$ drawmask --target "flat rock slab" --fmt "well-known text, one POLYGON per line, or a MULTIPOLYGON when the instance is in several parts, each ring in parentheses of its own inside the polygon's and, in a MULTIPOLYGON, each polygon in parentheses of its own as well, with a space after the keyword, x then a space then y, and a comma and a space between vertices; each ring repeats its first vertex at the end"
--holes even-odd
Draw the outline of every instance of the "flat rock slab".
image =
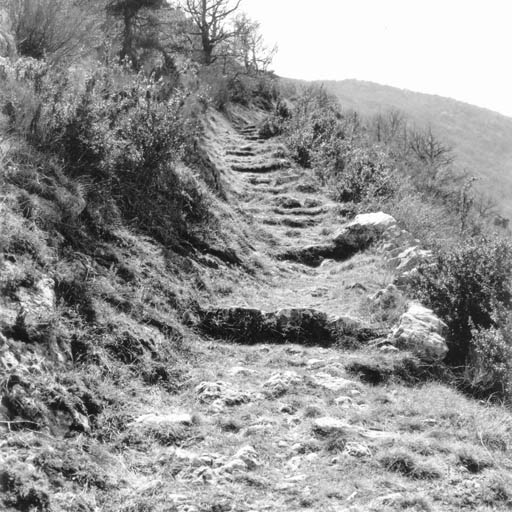
POLYGON ((161 414, 151 413, 139 417, 131 424, 134 425, 155 426, 178 425, 191 426, 194 422, 192 414, 181 413, 177 413, 161 414))
POLYGON ((320 435, 347 434, 354 431, 354 427, 349 424, 345 421, 337 418, 331 417, 322 417, 316 419, 313 423, 313 431, 320 435))
POLYGON ((313 382, 318 386, 331 391, 336 392, 351 390, 360 388, 360 384, 354 381, 340 377, 334 377, 326 373, 321 372, 316 374, 313 378, 313 382))

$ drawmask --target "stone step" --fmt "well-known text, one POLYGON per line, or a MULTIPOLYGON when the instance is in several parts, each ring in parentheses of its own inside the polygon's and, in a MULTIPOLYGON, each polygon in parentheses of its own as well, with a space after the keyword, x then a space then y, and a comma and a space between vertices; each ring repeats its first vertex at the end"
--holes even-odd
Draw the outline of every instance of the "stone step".
POLYGON ((273 212, 279 215, 287 215, 308 216, 312 216, 314 217, 328 213, 329 208, 325 207, 297 208, 280 208, 278 207, 273 209, 273 212))
POLYGON ((227 150, 226 153, 227 156, 246 157, 254 157, 258 154, 253 150, 246 150, 248 151, 242 150, 227 150))
POLYGON ((382 333, 350 317, 332 316, 316 309, 302 308, 293 308, 270 312, 265 312, 256 308, 231 307, 207 309, 201 312, 198 327, 207 335, 244 344, 271 343, 280 344, 289 343, 307 345, 331 346, 348 338, 363 343, 380 337, 382 333))
POLYGON ((264 173, 282 169, 289 164, 286 160, 273 160, 266 162, 255 162, 251 164, 241 164, 243 163, 232 164, 231 167, 233 171, 245 173, 264 173))
POLYGON ((278 223, 284 226, 292 228, 303 228, 315 226, 322 220, 317 218, 303 217, 305 218, 297 217, 279 217, 278 223))
POLYGON ((249 183, 253 185, 257 185, 262 184, 270 185, 272 182, 272 178, 268 176, 265 176, 257 175, 248 178, 249 183))

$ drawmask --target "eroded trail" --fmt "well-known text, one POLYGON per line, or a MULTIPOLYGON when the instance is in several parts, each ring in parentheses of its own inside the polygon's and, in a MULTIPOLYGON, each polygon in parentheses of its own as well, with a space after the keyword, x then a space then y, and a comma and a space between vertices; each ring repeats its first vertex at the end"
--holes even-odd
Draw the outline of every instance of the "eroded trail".
MULTIPOLYGON (((212 126, 207 143, 229 189, 230 219, 249 232, 250 254, 261 266, 245 268, 206 254, 200 270, 209 289, 187 320, 186 338, 173 363, 160 364, 159 352, 165 350, 170 340, 148 324, 119 339, 115 348, 123 363, 113 367, 105 357, 105 370, 90 364, 79 368, 79 379, 94 379, 98 388, 116 399, 104 406, 98 426, 84 414, 76 414, 72 421, 85 423, 75 437, 61 438, 15 429, 0 441, 0 465, 11 452, 25 465, 12 467, 18 484, 0 467, 0 493, 19 485, 24 492, 14 510, 32 510, 29 500, 40 500, 42 512, 299 512, 357 512, 506 510, 512 502, 512 484, 507 487, 512 441, 512 420, 506 410, 475 401, 440 383, 432 359, 444 357, 443 323, 417 303, 413 308, 391 283, 402 272, 408 272, 423 253, 390 216, 380 212, 351 219, 321 191, 308 170, 294 166, 278 139, 261 139, 257 120, 249 114, 231 124, 224 116, 212 113, 212 126), (35 467, 44 468, 54 487, 51 508, 45 505, 45 493, 37 494, 40 475, 35 467), (147 386, 125 368, 140 363, 147 386), (148 341, 148 357, 137 362, 136 351, 148 341)), ((19 388, 14 398, 32 406, 34 389, 12 377, 4 385, 19 388)), ((31 292, 32 301, 42 308, 49 287, 31 292)), ((167 260, 149 269, 156 280, 163 274, 167 260)), ((0 363, 10 362, 0 339, 0 363)), ((144 251, 154 256, 155 246, 144 240, 144 251)), ((57 393, 53 402, 74 411, 57 393)), ((81 393, 83 401, 95 407, 94 397, 81 393)), ((90 346, 72 345, 77 354, 90 346)), ((180 283, 166 282, 170 290, 180 283)))
POLYGON ((392 282, 393 274, 379 253, 370 250, 332 251, 349 242, 342 211, 317 190, 307 171, 293 166, 279 142, 260 139, 256 126, 246 124, 224 132, 223 148, 230 184, 247 211, 252 214, 257 250, 273 263, 271 277, 263 283, 249 281, 209 306, 200 326, 212 343, 195 347, 196 361, 190 366, 187 390, 168 402, 148 401, 148 408, 131 427, 136 432, 171 431, 177 446, 139 456, 139 465, 153 470, 139 483, 142 494, 166 485, 172 460, 173 491, 167 501, 180 511, 305 511, 486 510, 485 492, 491 478, 476 472, 470 474, 454 453, 475 445, 476 434, 492 424, 490 411, 439 384, 409 387, 424 377, 424 368, 392 347, 371 346, 374 339, 386 334, 374 326, 379 323, 369 308, 368 296, 392 282), (317 248, 315 262, 301 262, 294 255, 317 248))
MULTIPOLYGON (((325 195, 311 175, 312 171, 301 168, 291 162, 283 145, 274 139, 261 138, 256 125, 244 124, 236 129, 225 129, 221 144, 227 179, 237 200, 251 217, 251 230, 255 236, 255 245, 259 253, 271 259, 271 280, 263 285, 256 281, 246 283, 234 293, 220 297, 216 307, 254 309, 266 313, 284 310, 307 311, 322 318, 357 317, 366 297, 389 284, 391 274, 376 254, 360 251, 359 242, 354 244, 339 235, 347 220, 342 205, 336 204, 325 195)), ((209 318, 219 323, 225 320, 209 318)), ((260 333, 261 341, 266 337, 260 333)), ((212 334, 220 335, 218 330, 212 334)))

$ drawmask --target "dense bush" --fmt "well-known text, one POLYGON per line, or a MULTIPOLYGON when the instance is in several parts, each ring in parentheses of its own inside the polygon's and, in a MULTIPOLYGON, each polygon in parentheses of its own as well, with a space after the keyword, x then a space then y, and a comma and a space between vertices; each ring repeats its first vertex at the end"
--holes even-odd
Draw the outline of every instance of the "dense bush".
POLYGON ((470 356, 471 364, 466 367, 465 378, 471 388, 477 392, 487 394, 496 393, 501 397, 510 396, 512 381, 512 320, 510 317, 497 322, 501 327, 493 327, 486 329, 473 329, 470 356))
POLYGON ((354 113, 344 114, 336 102, 322 89, 311 88, 305 91, 297 103, 291 118, 286 125, 287 142, 297 163, 305 167, 312 167, 322 183, 328 185, 335 200, 342 202, 362 202, 372 198, 393 196, 397 179, 392 165, 392 161, 382 149, 371 144, 362 127, 358 116, 354 113))
POLYGON ((395 191, 397 179, 384 153, 373 149, 358 148, 347 153, 344 159, 340 156, 337 160, 341 168, 328 170, 329 180, 334 184, 334 199, 343 202, 362 202, 368 199, 391 197, 395 191))
POLYGON ((92 48, 99 24, 91 15, 95 5, 90 5, 86 11, 75 2, 68 0, 10 0, 7 4, 7 11, 14 31, 17 49, 20 55, 37 59, 45 59, 49 62, 54 63, 80 56, 92 48))
POLYGON ((67 71, 47 70, 37 76, 37 86, 32 76, 24 77, 14 76, 9 101, 14 108, 13 127, 42 152, 49 152, 59 157, 66 174, 86 184, 87 196, 87 207, 84 214, 96 229, 107 229, 121 220, 135 224, 162 239, 177 233, 185 234, 189 224, 203 220, 208 213, 200 186, 180 162, 185 156, 194 153, 198 126, 185 109, 187 98, 184 92, 176 91, 169 95, 162 83, 120 67, 101 68, 88 77, 75 76, 67 71))
POLYGON ((506 315, 500 312, 509 310, 512 306, 512 243, 506 240, 467 240, 464 244, 451 249, 439 250, 433 263, 420 267, 413 286, 418 297, 432 308, 447 322, 449 329, 448 339, 450 351, 447 360, 455 365, 485 368, 488 365, 494 365, 493 360, 498 360, 510 349, 505 346, 512 342, 503 329, 506 322, 506 315))
POLYGON ((231 63, 226 69, 220 65, 214 64, 200 70, 198 75, 199 81, 197 85, 200 95, 208 98, 210 103, 219 110, 224 110, 231 103, 247 106, 253 105, 264 110, 270 111, 278 100, 279 94, 276 77, 269 73, 251 74, 246 74, 239 65, 231 63))

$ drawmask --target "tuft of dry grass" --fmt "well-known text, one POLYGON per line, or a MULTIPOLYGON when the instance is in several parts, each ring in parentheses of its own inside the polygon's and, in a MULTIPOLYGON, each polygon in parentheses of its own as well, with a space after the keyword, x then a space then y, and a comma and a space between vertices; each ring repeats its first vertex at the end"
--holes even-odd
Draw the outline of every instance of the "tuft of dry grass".
POLYGON ((429 480, 442 478, 443 473, 442 468, 432 460, 424 460, 413 453, 403 448, 393 449, 394 450, 385 451, 378 456, 379 463, 388 471, 395 472, 407 477, 420 480, 429 480))

